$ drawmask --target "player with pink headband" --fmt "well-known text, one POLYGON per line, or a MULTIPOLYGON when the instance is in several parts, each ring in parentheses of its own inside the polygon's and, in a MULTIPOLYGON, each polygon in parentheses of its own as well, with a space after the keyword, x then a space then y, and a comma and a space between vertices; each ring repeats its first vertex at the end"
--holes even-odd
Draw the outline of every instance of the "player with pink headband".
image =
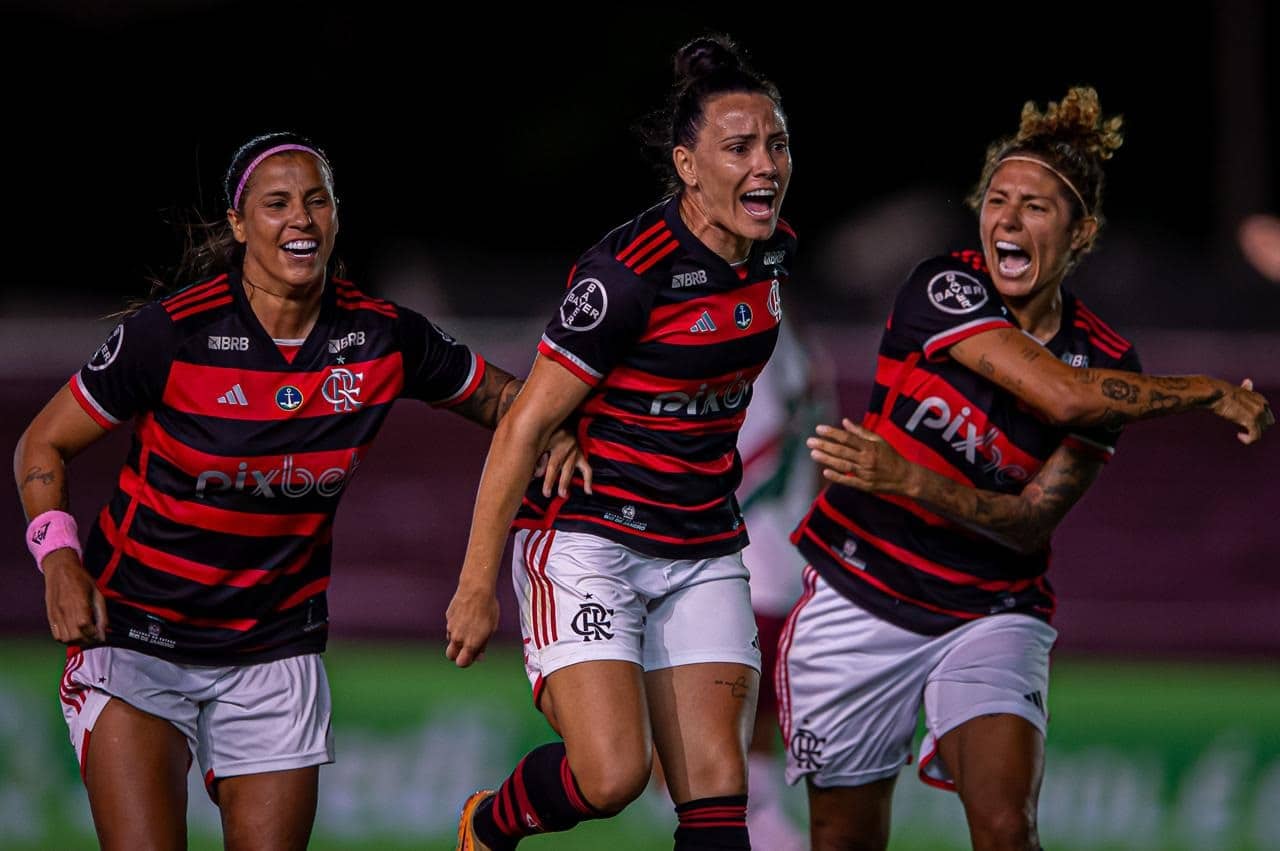
POLYGON ((1036 809, 1043 768, 1054 594, 1047 578, 1050 535, 1111 457, 1123 422, 1205 408, 1239 426, 1241 442, 1254 443, 1275 418, 1247 379, 1239 386, 1205 376, 1143 377, 1133 347, 1062 284, 1066 275, 1092 246, 1101 225, 1103 165, 1121 144, 1120 118, 1104 120, 1095 90, 1075 87, 1045 111, 1026 103, 1017 135, 992 144, 971 204, 978 213, 982 251, 962 251, 922 262, 900 291, 882 339, 869 411, 859 427, 846 418, 843 429, 821 426, 809 445, 830 484, 792 537, 808 560, 804 592, 783 630, 777 680, 789 779, 808 783, 813 849, 883 849, 888 843, 892 788, 906 761, 922 703, 927 733, 919 761, 922 780, 959 791, 975 849, 1038 849, 1036 809))
MULTIPOLYGON (((252 139, 235 154, 224 179, 226 218, 185 260, 199 282, 132 312, 29 425, 15 452, 15 471, 29 524, 27 542, 45 578, 47 612, 53 638, 70 645, 60 696, 103 849, 185 848, 186 775, 194 752, 211 797, 220 806, 226 849, 305 849, 315 815, 319 764, 333 761, 329 690, 320 656, 326 644, 332 528, 337 504, 395 400, 407 397, 450 409, 491 429, 509 408, 522 382, 482 359, 415 311, 366 294, 341 276, 332 257, 339 222, 332 170, 320 148, 295 134, 275 133, 252 139), (69 509, 66 464, 79 452, 130 418, 134 421, 134 442, 111 499, 98 515, 83 550, 69 509)), ((563 430, 553 437, 543 488, 565 487, 580 458, 563 430)))

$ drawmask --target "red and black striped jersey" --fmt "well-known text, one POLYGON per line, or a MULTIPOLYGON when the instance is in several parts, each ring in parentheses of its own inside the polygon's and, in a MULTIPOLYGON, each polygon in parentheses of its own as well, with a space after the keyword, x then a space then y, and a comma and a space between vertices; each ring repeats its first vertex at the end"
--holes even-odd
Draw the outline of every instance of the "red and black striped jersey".
POLYGON ((348 281, 327 280, 319 320, 290 362, 254 316, 236 272, 189 287, 128 316, 69 384, 85 412, 106 429, 134 418, 133 444, 113 495, 90 532, 83 562, 109 603, 108 643, 182 662, 214 664, 266 661, 325 648, 332 523, 339 499, 397 397, 411 397, 445 407, 465 400, 481 382, 485 362, 416 312, 364 294, 348 281))
POLYGON ((577 413, 577 436, 593 468, 593 495, 587 496, 577 482, 567 499, 544 500, 537 482, 529 488, 515 525, 526 528, 553 527, 601 535, 642 553, 665 558, 702 558, 737 552, 748 540, 735 494, 743 473, 735 442, 751 397, 752 383, 772 354, 782 313, 781 294, 794 260, 795 235, 783 221, 769 240, 756 242, 743 265, 731 266, 692 234, 680 218, 678 198, 672 198, 615 230, 582 256, 569 277, 568 291, 543 335, 538 351, 571 371, 593 388, 577 413))
MULTIPOLYGON (((881 343, 869 411, 862 424, 888 441, 904 458, 969 487, 1016 494, 1061 444, 1067 443, 1104 461, 1112 455, 1120 432, 1103 428, 1070 429, 1051 426, 1015 397, 947 356, 950 346, 978 333, 1016 325, 987 275, 979 253, 968 251, 928 260, 916 268, 897 297, 881 343)), ((904 497, 870 494, 834 484, 821 493, 791 538, 825 579, 856 603, 893 624, 924 634, 938 634, 987 614, 1018 612, 1050 621, 1056 601, 1046 575, 1050 551, 1022 555, 945 519, 904 497)), ((1062 326, 1045 348, 1070 366, 1141 370, 1135 348, 1064 289, 1062 326)))

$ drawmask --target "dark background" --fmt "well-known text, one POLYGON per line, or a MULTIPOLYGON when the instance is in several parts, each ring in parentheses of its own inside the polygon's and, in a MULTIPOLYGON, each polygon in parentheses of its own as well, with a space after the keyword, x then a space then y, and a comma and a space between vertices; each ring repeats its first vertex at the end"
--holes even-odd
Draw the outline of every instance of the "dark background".
POLYGON ((851 320, 875 324, 891 288, 918 257, 972 237, 974 223, 960 202, 977 178, 987 142, 1014 130, 1023 101, 1058 99, 1072 83, 1098 87, 1106 113, 1126 116, 1128 141, 1110 166, 1106 211, 1114 224, 1079 278, 1096 311, 1164 326, 1278 327, 1280 291, 1247 269, 1236 257, 1232 233, 1241 215, 1280 206, 1273 150, 1280 95, 1276 51, 1280 11, 1261 0, 1135 8, 1122 4, 958 8, 941 14, 914 3, 871 12, 863 6, 738 5, 719 17, 690 4, 559 7, 543 4, 516 15, 485 5, 278 4, 191 0, 112 3, 5 3, 0 71, 5 82, 5 313, 45 312, 51 295, 81 294, 106 307, 147 290, 142 279, 175 263, 182 243, 170 221, 223 215, 219 178, 234 147, 259 131, 286 128, 312 135, 331 155, 343 208, 339 250, 359 282, 376 293, 410 269, 428 286, 436 313, 545 314, 549 290, 584 248, 661 195, 630 126, 666 94, 672 53, 683 41, 709 30, 730 31, 781 88, 792 129, 796 174, 783 212, 803 237, 808 275, 792 296, 813 310, 843 309, 851 320))
MULTIPOLYGON (((1075 83, 1096 85, 1107 113, 1126 116, 1126 144, 1108 168, 1108 231, 1071 283, 1095 310, 1138 343, 1147 370, 1254 377, 1273 400, 1280 395, 1280 292, 1241 261, 1233 234, 1243 215, 1280 209, 1277 118, 1280 114, 1280 9, 1257 0, 1150 7, 1076 4, 958 9, 942 15, 916 3, 870 12, 864 7, 734 6, 726 17, 700 16, 693 4, 561 8, 542 4, 519 16, 487 6, 242 3, 238 2, 42 3, 0 3, 4 273, 0 280, 0 431, 5 447, 111 328, 92 321, 147 293, 146 277, 176 264, 182 243, 177 222, 223 216, 220 176, 236 146, 266 129, 294 129, 316 138, 333 160, 341 209, 340 253, 363 288, 425 311, 506 367, 521 372, 577 254, 662 195, 630 127, 666 95, 673 50, 708 29, 732 32, 783 91, 797 169, 783 212, 800 233, 802 253, 786 305, 828 357, 847 412, 862 411, 887 300, 916 260, 972 238, 976 224, 961 202, 978 176, 987 142, 1014 131, 1023 101, 1058 99, 1075 83)), ((1246 450, 1206 414, 1136 425, 1115 462, 1059 534, 1052 576, 1060 592, 1064 649, 1115 653, 1276 654, 1278 439, 1246 450)), ((437 636, 456 572, 487 436, 455 417, 400 405, 339 517, 332 602, 337 632, 437 636)), ((22 520, 12 498, 5 514, 0 622, 9 630, 43 631, 39 577, 18 545, 22 520)), ((77 462, 73 503, 84 529, 110 488, 127 440, 119 433, 77 462)))

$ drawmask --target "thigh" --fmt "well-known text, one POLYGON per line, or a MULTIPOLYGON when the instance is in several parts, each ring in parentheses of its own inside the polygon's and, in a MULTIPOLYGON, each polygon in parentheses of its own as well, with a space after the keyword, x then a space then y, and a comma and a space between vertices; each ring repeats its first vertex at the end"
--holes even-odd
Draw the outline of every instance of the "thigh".
POLYGON ((317 803, 319 766, 234 776, 221 780, 218 785, 218 799, 224 835, 224 846, 227 851, 303 851, 307 846, 314 821, 317 803))
POLYGON ((1003 814, 1021 814, 1033 826, 1044 766, 1044 737, 1039 729, 1022 717, 1009 714, 976 716, 950 731, 939 740, 939 753, 951 771, 955 786, 971 823, 988 821, 1003 814))
POLYGON ((698 798, 746 794, 746 752, 751 736, 759 685, 759 671, 741 663, 710 662, 659 669, 645 673, 645 686, 656 745, 673 802, 679 804, 698 798))
POLYGON ((887 847, 890 830, 892 795, 897 777, 891 777, 858 786, 819 787, 810 780, 807 786, 810 820, 810 838, 813 851, 878 851, 887 847))
POLYGON ((102 849, 182 849, 186 847, 186 775, 191 760, 187 737, 168 721, 142 711, 117 698, 109 698, 100 709, 82 753, 84 778, 97 833, 102 849))

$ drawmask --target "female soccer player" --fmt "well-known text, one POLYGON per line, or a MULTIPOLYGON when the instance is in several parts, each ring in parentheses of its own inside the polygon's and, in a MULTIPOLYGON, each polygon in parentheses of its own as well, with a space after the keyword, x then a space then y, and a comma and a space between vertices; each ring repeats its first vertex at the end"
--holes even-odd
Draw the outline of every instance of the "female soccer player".
POLYGON ((754 717, 760 659, 741 550, 748 541, 734 493, 742 473, 735 443, 755 379, 773 349, 781 313, 780 289, 793 262, 794 234, 778 217, 791 174, 787 126, 776 88, 745 66, 727 39, 698 39, 676 55, 676 82, 660 144, 671 176, 671 197, 615 230, 584 254, 570 274, 567 293, 543 336, 527 385, 496 433, 484 470, 457 592, 448 610, 449 657, 465 668, 481 654, 497 622, 496 575, 508 529, 518 511, 514 574, 534 700, 564 741, 541 746, 526 756, 497 791, 476 793, 463 808, 458 847, 494 851, 514 847, 521 837, 617 813, 645 789, 655 743, 679 820, 675 848, 749 848, 746 822, 746 751, 754 717), (591 491, 576 483, 567 498, 546 499, 525 490, 537 448, 554 427, 571 421, 595 476, 591 491))
POLYGON ((1121 422, 1205 408, 1240 426, 1242 442, 1253 442, 1275 421, 1264 399, 1250 388, 1204 377, 1142 377, 1133 347, 1062 285, 1066 274, 1092 245, 1101 225, 1103 164, 1121 144, 1120 119, 1103 120, 1095 91, 1076 87, 1044 113, 1027 103, 1017 135, 993 143, 971 203, 978 212, 982 251, 935 258, 917 266, 897 299, 881 344, 871 408, 861 427, 822 428, 810 444, 832 485, 816 501, 793 538, 809 561, 804 594, 789 618, 780 646, 779 697, 790 781, 808 780, 812 845, 816 849, 879 849, 888 843, 891 794, 896 775, 906 761, 922 700, 928 723, 920 776, 960 792, 975 849, 1038 848, 1036 805, 1042 774, 1049 652, 1057 633, 1049 624, 1056 603, 1046 575, 1049 535, 1097 476, 1114 450, 1121 422))
MULTIPOLYGON (((150 303, 130 315, 34 419, 16 447, 15 470, 29 524, 28 544, 45 576, 47 612, 53 637, 70 645, 60 695, 103 849, 185 848, 186 775, 193 751, 221 813, 227 849, 304 849, 315 815, 318 765, 332 761, 329 691, 320 655, 326 644, 332 525, 338 501, 397 397, 416 397, 492 428, 510 405, 520 384, 410 309, 370 296, 332 272, 338 213, 329 160, 315 144, 294 134, 276 133, 254 138, 237 151, 225 175, 226 222, 190 260, 210 274, 207 280, 150 303), (68 499, 68 461, 129 418, 135 421, 134 442, 111 499, 98 516, 82 554, 68 499)), ((561 434, 545 484, 550 485, 573 442, 561 434)))

